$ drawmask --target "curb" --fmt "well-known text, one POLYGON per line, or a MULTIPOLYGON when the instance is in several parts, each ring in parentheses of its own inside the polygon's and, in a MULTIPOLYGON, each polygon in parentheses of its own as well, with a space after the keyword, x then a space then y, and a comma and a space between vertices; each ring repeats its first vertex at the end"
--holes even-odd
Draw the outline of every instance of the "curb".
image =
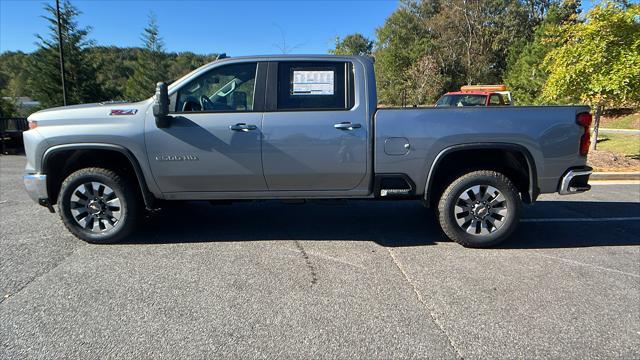
POLYGON ((595 172, 591 174, 589 179, 592 180, 640 180, 640 172, 595 172))
POLYGON ((603 128, 599 128, 599 132, 604 133, 617 133, 633 135, 640 135, 640 130, 634 129, 617 129, 603 128))

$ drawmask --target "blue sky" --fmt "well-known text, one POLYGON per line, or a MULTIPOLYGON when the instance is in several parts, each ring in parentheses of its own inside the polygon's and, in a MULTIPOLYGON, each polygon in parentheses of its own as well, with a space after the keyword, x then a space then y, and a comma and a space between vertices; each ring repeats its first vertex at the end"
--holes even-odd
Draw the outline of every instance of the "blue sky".
MULTIPOLYGON (((286 40, 287 47, 294 47, 293 53, 325 53, 332 47, 335 37, 359 31, 373 39, 376 27, 382 26, 386 17, 397 8, 397 0, 363 1, 203 1, 103 1, 71 0, 82 13, 78 20, 81 26, 92 26, 90 36, 98 45, 141 46, 140 34, 147 23, 149 12, 153 10, 158 20, 161 35, 168 51, 190 51, 201 54, 224 52, 231 56, 281 53, 277 44, 282 44, 282 33, 286 40)), ((55 4, 54 0, 43 1, 39 0, 0 0, 0 52, 20 50, 28 52, 34 50, 35 33, 47 33, 45 21, 39 17, 43 14, 43 2, 55 4)))
MULTIPOLYGON (((294 53, 325 53, 332 47, 335 37, 359 32, 373 39, 375 31, 396 8, 398 0, 323 0, 256 1, 240 0, 233 1, 123 0, 71 0, 82 13, 79 19, 80 26, 92 26, 90 38, 95 40, 98 45, 141 46, 140 35, 148 20, 148 15, 152 11, 156 14, 162 35, 168 51, 190 51, 202 54, 225 52, 231 56, 280 53, 284 37, 287 46, 294 53)), ((27 52, 34 51, 35 33, 47 33, 46 22, 42 19, 44 2, 54 4, 56 0, 0 0, 0 52, 21 50, 27 52)), ((591 7, 596 0, 583 0, 583 9, 591 7)))

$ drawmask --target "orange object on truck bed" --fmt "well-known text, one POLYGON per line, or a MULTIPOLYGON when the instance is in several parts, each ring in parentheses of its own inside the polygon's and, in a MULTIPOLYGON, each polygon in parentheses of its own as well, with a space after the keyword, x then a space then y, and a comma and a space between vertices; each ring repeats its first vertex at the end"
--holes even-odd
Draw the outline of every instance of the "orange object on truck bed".
POLYGON ((436 107, 463 106, 500 106, 511 105, 511 95, 506 85, 466 85, 461 87, 460 92, 449 92, 443 95, 436 103, 436 107))

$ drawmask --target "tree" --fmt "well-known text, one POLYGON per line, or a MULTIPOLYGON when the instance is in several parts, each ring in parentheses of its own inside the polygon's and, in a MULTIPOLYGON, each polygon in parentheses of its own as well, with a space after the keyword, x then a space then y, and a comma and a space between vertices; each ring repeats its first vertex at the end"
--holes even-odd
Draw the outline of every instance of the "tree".
POLYGON ((1 90, 0 93, 0 117, 12 117, 16 116, 17 112, 17 110, 14 101, 10 99, 5 99, 4 95, 1 90))
POLYGON ((531 41, 513 45, 507 59, 507 70, 505 74, 504 81, 509 87, 517 104, 522 105, 540 104, 542 102, 541 95, 542 89, 547 79, 547 73, 543 66, 544 59, 549 51, 559 45, 558 37, 562 34, 562 25, 573 24, 577 23, 580 3, 576 0, 567 0, 560 3, 553 3, 545 13, 545 17, 537 28, 531 41))
POLYGON ((425 55, 406 71, 406 77, 407 80, 406 87, 410 90, 408 100, 413 106, 422 105, 435 102, 442 93, 444 82, 444 78, 440 73, 440 69, 435 59, 429 55, 425 55))
POLYGON ((367 38, 363 35, 359 33, 354 33, 356 34, 351 34, 342 39, 340 37, 336 37, 335 42, 335 48, 330 50, 329 49, 329 53, 336 55, 371 55, 373 47, 373 41, 367 38))
POLYGON ((407 70, 433 48, 432 34, 426 25, 426 20, 437 14, 437 1, 424 1, 420 2, 409 0, 401 0, 400 5, 385 21, 384 25, 376 30, 377 40, 374 53, 375 59, 376 79, 378 90, 378 98, 380 103, 392 105, 400 105, 406 96, 407 70))
POLYGON ((565 26, 563 30, 562 45, 550 51, 545 58, 544 65, 549 74, 542 93, 545 100, 550 101, 568 103, 583 102, 591 105, 595 110, 595 117, 591 148, 596 149, 600 116, 604 108, 609 106, 640 105, 640 5, 623 2, 607 1, 592 8, 588 13, 584 22, 565 26))
POLYGON ((174 53, 167 54, 170 61, 169 71, 169 75, 168 79, 174 80, 179 78, 197 68, 210 62, 215 61, 219 54, 201 55, 195 54, 191 52, 183 52, 178 54, 174 53))
POLYGON ((530 36, 532 26, 527 13, 521 2, 517 0, 443 0, 440 4, 440 11, 428 21, 427 26, 433 31, 436 49, 434 53, 438 57, 445 74, 449 74, 451 81, 450 88, 456 88, 462 84, 493 83, 500 80, 506 67, 506 60, 508 49, 513 43, 530 36))
MULTIPOLYGON (((61 5, 60 14, 61 29, 65 59, 65 73, 67 92, 67 104, 83 103, 103 100, 101 90, 96 81, 96 69, 87 59, 86 48, 92 45, 92 41, 87 39, 90 27, 80 28, 76 20, 80 13, 68 0, 64 0, 61 5)), ((43 17, 49 24, 49 36, 36 35, 38 48, 31 56, 28 66, 29 78, 27 82, 27 89, 32 97, 38 100, 45 107, 63 105, 58 48, 58 42, 56 9, 47 3, 44 7, 46 13, 43 17)))
POLYGON ((17 97, 26 95, 26 90, 25 90, 28 77, 27 68, 25 65, 29 60, 29 55, 19 51, 17 52, 6 52, 0 55, 0 90, 4 90, 6 96, 17 97))
POLYGON ((140 50, 134 68, 133 75, 128 79, 125 92, 128 99, 134 101, 139 101, 149 97, 153 94, 157 81, 168 81, 168 67, 164 50, 164 44, 159 35, 159 30, 155 16, 153 13, 149 15, 149 23, 143 32, 142 39, 144 48, 140 50))

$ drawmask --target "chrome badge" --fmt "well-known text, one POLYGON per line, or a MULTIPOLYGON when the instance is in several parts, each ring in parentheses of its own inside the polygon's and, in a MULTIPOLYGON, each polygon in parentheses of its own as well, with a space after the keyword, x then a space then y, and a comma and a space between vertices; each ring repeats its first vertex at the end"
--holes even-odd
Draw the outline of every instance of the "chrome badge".
POLYGON ((199 159, 197 156, 193 155, 156 155, 155 158, 156 161, 198 161, 199 159))

